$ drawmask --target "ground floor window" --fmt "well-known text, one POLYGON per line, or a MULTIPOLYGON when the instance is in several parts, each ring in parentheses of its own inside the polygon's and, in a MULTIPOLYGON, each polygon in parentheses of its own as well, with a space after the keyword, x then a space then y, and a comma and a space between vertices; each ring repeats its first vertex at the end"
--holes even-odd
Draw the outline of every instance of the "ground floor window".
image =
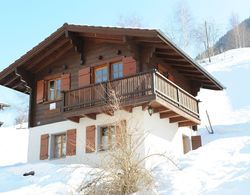
POLYGON ((59 135, 55 135, 54 140, 54 158, 61 158, 66 156, 66 134, 61 134, 59 135))
POLYGON ((100 130, 100 145, 99 147, 101 151, 104 151, 109 149, 115 145, 116 138, 115 131, 115 126, 104 126, 106 127, 101 127, 100 130))

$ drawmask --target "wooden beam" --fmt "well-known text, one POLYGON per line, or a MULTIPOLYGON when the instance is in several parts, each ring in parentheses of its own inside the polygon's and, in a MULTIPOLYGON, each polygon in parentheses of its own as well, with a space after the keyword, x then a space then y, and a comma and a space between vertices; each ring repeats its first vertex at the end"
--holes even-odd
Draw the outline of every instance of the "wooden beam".
POLYGON ((114 116, 114 111, 110 110, 106 110, 108 111, 103 111, 103 113, 110 116, 114 116))
POLYGON ((197 125, 198 124, 192 121, 187 121, 185 122, 179 122, 178 126, 180 127, 191 126, 197 125))
POLYGON ((204 75, 200 74, 189 73, 179 72, 182 74, 189 77, 192 77, 192 79, 195 78, 200 79, 198 78, 202 78, 206 79, 206 77, 204 75))
POLYGON ((73 117, 68 117, 67 119, 73 122, 78 123, 80 122, 80 116, 71 116, 73 117))
POLYGON ((33 74, 32 74, 26 70, 22 69, 24 68, 17 67, 16 69, 15 67, 15 73, 19 78, 20 76, 20 80, 23 84, 23 85, 28 93, 30 94, 32 90, 32 86, 33 74))
POLYGON ((122 107, 122 109, 130 113, 132 113, 132 111, 133 107, 131 106, 124 106, 126 107, 122 107))
POLYGON ((19 79, 19 76, 15 75, 17 76, 14 76, 8 81, 4 83, 4 86, 7 86, 14 82, 18 77, 19 79))
POLYGON ((164 62, 167 63, 172 64, 170 65, 175 64, 179 64, 177 65, 181 64, 184 65, 188 65, 190 64, 186 61, 184 61, 180 60, 182 61, 178 60, 168 60, 164 59, 164 62))
POLYGON ((183 59, 183 57, 179 55, 175 55, 171 54, 173 55, 168 54, 164 54, 160 53, 162 54, 156 53, 156 57, 162 58, 173 59, 177 60, 182 59, 183 59))
POLYGON ((149 104, 147 103, 142 105, 142 110, 145 111, 149 106, 149 104))
POLYGON ((168 118, 172 117, 179 116, 179 115, 172 111, 167 111, 169 112, 160 113, 160 117, 161 119, 164 118, 168 118))
POLYGON ((186 74, 190 74, 201 75, 203 74, 201 73, 197 70, 186 70, 182 69, 177 71, 180 73, 186 74))
POLYGON ((165 107, 160 107, 158 108, 154 108, 154 113, 159 113, 171 111, 167 108, 165 107))
POLYGON ((83 115, 91 119, 96 120, 96 114, 94 113, 90 114, 85 114, 83 115))
POLYGON ((80 55, 80 64, 84 64, 84 47, 83 40, 76 35, 76 33, 66 31, 65 33, 66 37, 70 39, 71 40, 71 44, 73 44, 75 48, 75 51, 79 53, 80 55))
POLYGON ((34 67, 34 68, 30 70, 30 72, 34 72, 36 73, 43 69, 45 67, 49 65, 60 58, 61 57, 67 52, 73 48, 73 45, 70 44, 68 45, 61 50, 56 53, 49 59, 40 64, 36 67, 34 67))
POLYGON ((176 53, 173 49, 168 46, 168 48, 156 48, 156 53, 168 53, 168 54, 172 53, 176 53))
POLYGON ((196 71, 194 70, 199 71, 197 69, 191 66, 183 65, 171 64, 172 67, 178 70, 191 70, 196 71))
POLYGON ((40 55, 39 55, 40 57, 35 60, 30 62, 29 69, 33 67, 37 64, 39 63, 47 57, 49 56, 55 51, 59 49, 63 46, 68 42, 69 42, 69 39, 65 39, 65 38, 61 41, 57 41, 59 42, 55 43, 55 45, 48 48, 47 51, 46 51, 40 55))
POLYGON ((189 121, 187 119, 181 116, 177 116, 179 117, 171 117, 169 120, 170 123, 183 122, 189 121))

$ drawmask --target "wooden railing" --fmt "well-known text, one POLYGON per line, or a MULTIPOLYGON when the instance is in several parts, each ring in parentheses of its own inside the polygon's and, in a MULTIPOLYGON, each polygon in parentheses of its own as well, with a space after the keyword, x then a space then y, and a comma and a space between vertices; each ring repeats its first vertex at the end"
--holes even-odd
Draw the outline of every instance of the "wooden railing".
POLYGON ((155 71, 151 71, 125 77, 107 82, 100 83, 91 85, 84 87, 64 92, 63 95, 64 100, 63 109, 64 112, 70 111, 74 111, 75 109, 86 108, 108 105, 112 99, 110 92, 114 91, 121 104, 129 104, 133 105, 134 102, 143 98, 147 97, 151 95, 156 95, 185 111, 199 118, 198 107, 198 101, 191 95, 169 80, 159 73, 155 71))
POLYGON ((169 101, 176 106, 190 113, 196 117, 199 118, 198 102, 200 102, 197 99, 187 92, 175 84, 159 73, 157 72, 155 72, 155 90, 158 95, 167 101, 169 101))

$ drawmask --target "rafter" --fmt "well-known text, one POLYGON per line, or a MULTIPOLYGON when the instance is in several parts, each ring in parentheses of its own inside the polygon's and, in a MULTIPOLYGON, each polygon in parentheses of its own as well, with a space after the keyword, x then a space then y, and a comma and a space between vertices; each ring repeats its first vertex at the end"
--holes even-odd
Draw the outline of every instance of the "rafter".
POLYGON ((90 114, 85 114, 83 115, 91 119, 96 120, 96 114, 94 113, 90 114))
POLYGON ((187 119, 181 116, 177 116, 179 117, 171 117, 169 120, 170 123, 183 122, 189 121, 187 119))
POLYGON ((47 49, 47 51, 46 51, 36 59, 30 62, 29 66, 28 64, 29 68, 31 68, 33 67, 42 61, 47 57, 49 56, 55 51, 59 49, 63 46, 68 42, 69 42, 69 39, 65 39, 65 37, 62 41, 58 41, 54 46, 53 44, 53 47, 47 49))
POLYGON ((71 40, 71 44, 73 44, 76 52, 78 52, 80 55, 80 64, 84 64, 84 46, 83 39, 79 38, 76 34, 68 31, 65 31, 65 35, 67 39, 68 38, 71 40))
POLYGON ((178 126, 181 127, 190 126, 194 126, 198 124, 192 121, 187 121, 185 122, 179 122, 178 126))
POLYGON ((161 119, 164 118, 168 118, 172 117, 179 116, 179 115, 172 111, 167 111, 169 112, 160 113, 160 117, 161 119))
POLYGON ((39 64, 34 70, 34 68, 29 71, 34 72, 36 73, 40 71, 40 70, 54 62, 56 60, 57 60, 67 52, 74 47, 70 44, 66 46, 62 49, 54 54, 53 57, 51 57, 48 61, 47 59, 45 63, 45 60, 44 63, 39 64))

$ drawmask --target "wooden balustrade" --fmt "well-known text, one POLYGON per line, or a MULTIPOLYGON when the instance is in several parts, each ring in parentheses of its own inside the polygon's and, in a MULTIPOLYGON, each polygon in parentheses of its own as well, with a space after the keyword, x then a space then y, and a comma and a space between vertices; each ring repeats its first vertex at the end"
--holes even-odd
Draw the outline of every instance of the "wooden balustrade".
POLYGON ((191 95, 169 80, 159 73, 155 71, 151 71, 149 72, 141 73, 134 75, 125 77, 107 82, 97 84, 93 84, 88 86, 77 89, 66 91, 63 96, 64 98, 63 112, 74 111, 75 109, 96 107, 100 106, 104 106, 108 104, 112 100, 110 91, 114 91, 121 104, 129 104, 133 105, 133 102, 141 98, 152 95, 156 95, 194 116, 199 119, 198 106, 198 101, 191 95))

